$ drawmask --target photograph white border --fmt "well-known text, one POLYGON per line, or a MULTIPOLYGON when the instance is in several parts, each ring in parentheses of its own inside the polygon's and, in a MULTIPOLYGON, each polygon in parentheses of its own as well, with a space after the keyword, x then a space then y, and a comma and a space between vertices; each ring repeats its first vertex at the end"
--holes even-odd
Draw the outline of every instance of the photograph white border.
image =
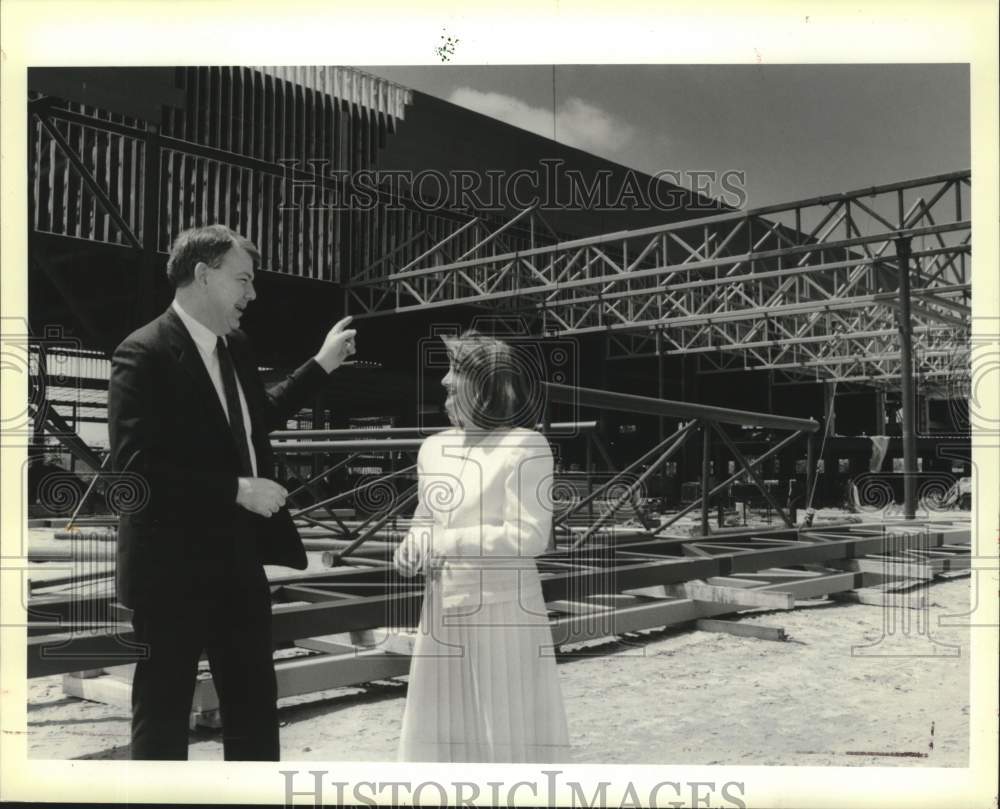
MULTIPOLYGON (((301 2, 93 2, 89 0, 4 0, 0 6, 2 41, 2 129, 0 173, 0 316, 26 319, 27 293, 26 118, 27 66, 305 64, 385 65, 434 64, 442 27, 460 40, 450 65, 677 63, 708 63, 963 62, 971 65, 974 323, 998 317, 998 124, 997 3, 988 1, 811 3, 545 3, 441 4, 301 2)), ((745 806, 843 807, 996 806, 997 630, 971 629, 970 768, 852 767, 708 767, 569 764, 557 767, 500 765, 464 766, 296 761, 267 764, 207 762, 53 761, 26 758, 25 649, 20 570, 5 557, 0 595, 2 701, 0 705, 0 799, 52 801, 283 803, 286 770, 328 770, 328 781, 520 781, 545 782, 544 770, 560 769, 559 783, 576 780, 591 794, 599 781, 610 781, 608 805, 619 805, 630 781, 640 797, 661 781, 742 782, 745 806)), ((973 440, 978 495, 973 554, 982 557, 997 553, 1000 435, 976 435, 973 440)), ((25 522, 22 480, 24 449, 3 446, 0 485, 3 556, 16 556, 25 522)), ((3 379, 0 404, 4 413, 21 413, 27 400, 26 379, 18 376, 3 379)), ((977 622, 997 626, 997 600, 987 597, 978 605, 977 622)), ((980 572, 980 593, 997 593, 997 570, 980 572)), ((978 403, 983 412, 1000 413, 995 387, 978 403)), ((521 790, 517 803, 537 804, 550 798, 521 790)), ((558 804, 570 798, 565 789, 552 799, 558 804)), ((424 800, 439 801, 433 789, 424 800)))

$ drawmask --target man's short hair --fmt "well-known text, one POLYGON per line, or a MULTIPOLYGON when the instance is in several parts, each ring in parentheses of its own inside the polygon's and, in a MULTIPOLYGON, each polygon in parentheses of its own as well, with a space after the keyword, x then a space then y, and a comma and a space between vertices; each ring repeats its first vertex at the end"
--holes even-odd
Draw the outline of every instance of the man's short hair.
POLYGON ((225 256, 233 247, 239 247, 250 255, 255 269, 259 266, 261 258, 259 251, 252 242, 224 225, 215 224, 206 226, 193 228, 181 232, 174 240, 166 270, 168 279, 175 288, 186 286, 193 280, 195 267, 200 261, 214 268, 219 267, 225 256))
POLYGON ((457 374, 465 377, 464 383, 471 394, 471 413, 464 414, 472 423, 464 426, 488 430, 516 426, 533 426, 537 417, 536 396, 531 396, 533 384, 538 382, 537 374, 510 345, 500 340, 469 329, 456 338, 444 338, 452 367, 457 374))

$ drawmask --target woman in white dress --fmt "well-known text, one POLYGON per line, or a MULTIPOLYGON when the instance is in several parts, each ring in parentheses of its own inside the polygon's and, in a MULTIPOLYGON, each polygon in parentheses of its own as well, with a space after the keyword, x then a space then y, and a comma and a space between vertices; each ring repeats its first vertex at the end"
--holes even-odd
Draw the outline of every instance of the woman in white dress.
POLYGON ((461 338, 446 340, 451 366, 442 382, 448 393, 446 408, 455 427, 425 440, 418 455, 419 500, 411 529, 397 550, 394 564, 403 575, 424 574, 426 583, 419 628, 413 651, 399 753, 403 761, 488 762, 558 762, 568 760, 568 731, 547 613, 534 557, 547 549, 551 531, 553 458, 546 438, 537 432, 514 426, 531 408, 525 394, 527 381, 508 344, 467 331, 461 338))

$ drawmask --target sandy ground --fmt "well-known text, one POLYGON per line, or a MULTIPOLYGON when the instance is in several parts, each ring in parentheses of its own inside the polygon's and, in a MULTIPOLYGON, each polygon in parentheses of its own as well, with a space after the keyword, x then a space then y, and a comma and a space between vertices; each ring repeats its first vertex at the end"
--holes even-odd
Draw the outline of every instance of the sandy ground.
MULTIPOLYGON (((940 617, 967 613, 971 580, 966 577, 933 583, 928 590, 929 611, 906 611, 912 617, 929 617, 930 635, 915 626, 884 635, 891 614, 879 607, 826 601, 802 602, 795 611, 758 613, 741 620, 784 628, 790 640, 777 642, 676 628, 659 630, 591 648, 587 656, 563 657, 559 666, 575 761, 614 763, 967 767, 969 724, 969 628, 937 625, 940 617), (871 645, 871 654, 852 653, 852 647, 871 645)), ((291 761, 392 760, 395 754, 406 693, 405 679, 284 699, 280 703, 283 758, 291 761)), ((127 709, 79 700, 63 694, 61 676, 29 680, 29 755, 35 758, 127 758, 129 718, 127 709)), ((222 760, 220 731, 198 730, 191 733, 191 759, 222 760)))

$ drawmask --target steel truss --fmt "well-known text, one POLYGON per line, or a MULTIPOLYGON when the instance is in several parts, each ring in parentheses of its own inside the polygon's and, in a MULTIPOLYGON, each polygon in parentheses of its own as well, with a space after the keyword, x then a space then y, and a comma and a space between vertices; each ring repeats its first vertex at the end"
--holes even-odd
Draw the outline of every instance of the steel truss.
POLYGON ((757 209, 497 254, 482 248, 442 265, 439 258, 412 262, 406 269, 351 287, 347 293, 351 307, 364 306, 357 318, 465 304, 495 307, 505 303, 538 320, 546 337, 607 333, 610 358, 698 353, 723 370, 742 368, 776 369, 812 378, 888 382, 899 378, 900 349, 895 323, 899 300, 899 250, 906 249, 916 354, 915 374, 932 378, 955 372, 947 360, 967 339, 971 311, 969 195, 971 172, 961 171, 757 209))

